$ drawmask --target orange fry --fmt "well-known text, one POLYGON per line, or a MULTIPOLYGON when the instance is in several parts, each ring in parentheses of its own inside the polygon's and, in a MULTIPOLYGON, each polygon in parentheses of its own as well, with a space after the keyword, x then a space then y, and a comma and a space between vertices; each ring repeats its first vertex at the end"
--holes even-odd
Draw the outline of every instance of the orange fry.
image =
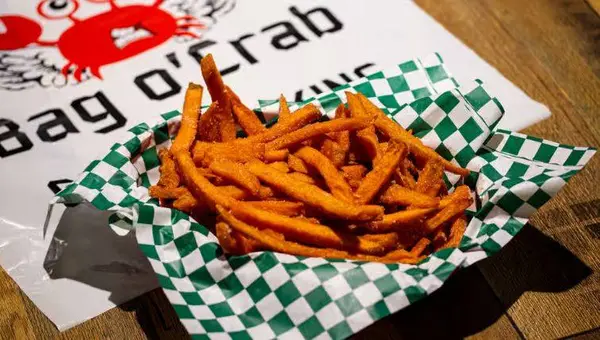
POLYGON ((346 159, 347 153, 338 143, 327 137, 323 142, 321 149, 321 153, 331 160, 331 161, 336 168, 338 168, 344 165, 346 159))
POLYGON ((398 142, 392 141, 388 148, 374 168, 366 176, 356 191, 357 203, 361 204, 365 204, 371 201, 380 190, 383 185, 388 181, 400 162, 403 160, 407 152, 405 144, 398 142))
POLYGON ((198 202, 189 191, 183 195, 175 200, 173 203, 173 207, 178 210, 188 213, 190 213, 198 204, 198 202))
POLYGON ((466 200, 472 199, 471 198, 471 196, 469 187, 465 185, 460 185, 462 186, 457 187, 452 193, 447 196, 443 197, 440 202, 440 208, 444 208, 450 204, 455 201, 466 200))
POLYGON ((421 255, 429 245, 431 242, 429 239, 425 238, 421 238, 413 247, 410 252, 413 256, 417 257, 421 255))
POLYGON ((390 205, 411 206, 425 208, 431 208, 439 206, 439 199, 431 197, 421 193, 403 187, 397 184, 392 184, 380 197, 380 202, 386 204, 390 205))
POLYGON ((313 185, 317 185, 317 181, 315 179, 308 175, 300 172, 292 172, 288 174, 288 175, 296 180, 313 185))
POLYGON ((219 121, 219 129, 221 136, 221 141, 227 141, 234 140, 236 136, 236 129, 234 119, 231 111, 231 100, 223 82, 221 75, 215 64, 212 54, 208 54, 200 61, 202 74, 213 102, 218 102, 223 109, 215 112, 215 114, 218 113, 219 121))
POLYGON ((291 217, 300 215, 304 213, 304 204, 299 202, 281 201, 277 201, 248 201, 243 204, 245 204, 255 208, 291 217))
POLYGON ((297 172, 299 172, 305 174, 309 174, 310 170, 307 165, 303 160, 296 156, 292 154, 291 153, 288 157, 288 164, 289 168, 297 172))
MULTIPOLYGON (((371 125, 357 132, 356 137, 372 161, 376 161, 379 155, 379 150, 378 139, 375 131, 375 127, 371 125)), ((348 107, 353 118, 370 118, 373 120, 377 117, 373 116, 369 117, 362 103, 359 95, 355 95, 349 92, 346 92, 348 103, 348 107)), ((366 97, 362 96, 367 100, 366 97)))
POLYGON ((465 232, 467 227, 467 223, 466 216, 462 214, 454 220, 450 228, 450 233, 449 237, 447 241, 442 248, 454 248, 459 247, 460 243, 465 232))
POLYGON ((440 190, 441 186, 443 182, 443 165, 439 160, 435 159, 427 162, 424 168, 421 172, 418 179, 416 184, 415 191, 422 193, 428 196, 433 197, 437 196, 440 190))
POLYGON ((424 223, 424 229, 426 233, 432 233, 437 230, 440 226, 462 212, 470 206, 472 202, 471 198, 466 199, 454 201, 448 205, 435 215, 429 219, 424 223))
POLYGON ((278 150, 270 150, 265 152, 264 159, 267 163, 268 162, 286 161, 289 155, 289 150, 287 149, 282 149, 278 150))
POLYGON ((283 94, 281 94, 279 100, 279 115, 278 121, 284 121, 291 115, 286 98, 283 94))
POLYGON ((212 162, 209 167, 212 172, 221 177, 224 178, 248 191, 254 195, 258 195, 261 186, 258 178, 251 173, 241 164, 225 159, 220 159, 212 162))
POLYGON ((173 188, 167 188, 156 185, 149 188, 149 195, 154 198, 161 199, 176 199, 186 194, 189 191, 185 187, 173 188))
POLYGON ((203 88, 199 85, 190 82, 186 91, 180 128, 174 141, 171 147, 171 152, 174 154, 183 151, 188 151, 191 147, 196 135, 202 99, 203 88))
POLYGON ((221 135, 219 125, 219 116, 216 112, 222 109, 217 102, 212 102, 211 104, 204 114, 201 115, 199 119, 197 137, 199 141, 214 142, 221 142, 221 135))
POLYGON ((290 170, 288 165, 287 162, 274 162, 269 164, 269 166, 279 171, 286 173, 290 172, 288 171, 290 170))
POLYGON ((225 253, 239 255, 244 254, 239 248, 239 246, 236 240, 232 235, 232 231, 230 227, 226 223, 222 222, 218 222, 215 228, 217 237, 219 241, 219 245, 224 249, 225 253))
POLYGON ((409 189, 413 190, 416 186, 416 182, 413 176, 408 169, 409 164, 411 165, 413 164, 409 160, 405 158, 403 162, 401 162, 395 173, 395 179, 397 183, 409 189))
POLYGON ((309 139, 332 132, 347 130, 355 130, 362 129, 368 126, 371 122, 367 119, 349 118, 342 119, 336 119, 325 122, 316 123, 299 129, 282 136, 268 143, 267 144, 267 150, 273 150, 285 148, 309 139))
POLYGON ((373 220, 381 217, 383 213, 383 207, 362 205, 363 206, 355 206, 341 201, 334 197, 328 193, 313 185, 308 185, 304 183, 300 183, 292 177, 273 169, 259 161, 254 161, 247 164, 250 171, 262 181, 269 184, 290 197, 314 207, 333 217, 349 220, 360 220, 364 221, 373 220))
POLYGON ((263 159, 265 156, 265 144, 261 143, 256 144, 250 143, 239 144, 223 143, 213 143, 197 142, 193 148, 194 162, 208 167, 213 161, 221 159, 226 159, 239 162, 246 162, 256 158, 257 159, 263 159))
POLYGON ((167 188, 177 188, 180 184, 180 178, 177 172, 176 165, 172 157, 172 154, 166 149, 160 149, 158 153, 159 158, 161 164, 159 168, 160 174, 160 178, 157 185, 167 188))
POLYGON ((247 135, 255 135, 266 131, 267 130, 263 124, 260 121, 254 112, 247 107, 239 100, 233 99, 232 102, 233 108, 233 112, 235 116, 240 127, 245 131, 247 135))
POLYGON ((350 203, 354 201, 353 191, 346 181, 343 176, 336 168, 330 160, 318 151, 310 147, 303 147, 294 154, 306 163, 317 169, 325 181, 326 184, 329 188, 333 196, 345 202, 350 203))
POLYGON ((343 166, 341 169, 343 173, 345 178, 348 182, 351 188, 354 189, 358 188, 368 170, 365 166, 359 164, 353 165, 343 166))
POLYGON ((365 225, 366 228, 372 231, 377 233, 386 232, 402 227, 410 226, 418 223, 428 215, 436 209, 430 208, 425 209, 420 209, 406 210, 384 215, 382 221, 374 221, 369 223, 365 225))

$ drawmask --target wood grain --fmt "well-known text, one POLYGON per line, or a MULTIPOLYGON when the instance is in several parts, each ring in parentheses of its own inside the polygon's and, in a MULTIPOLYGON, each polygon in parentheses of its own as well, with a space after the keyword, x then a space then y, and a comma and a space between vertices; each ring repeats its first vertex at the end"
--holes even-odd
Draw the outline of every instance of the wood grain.
MULTIPOLYGON (((559 195, 533 216, 529 225, 497 255, 455 275, 445 286, 428 298, 376 323, 354 337, 359 339, 462 338, 555 338, 569 336, 579 339, 590 339, 600 337, 600 192, 597 187, 600 176, 600 157, 596 155, 585 170, 573 179, 559 195)), ((553 114, 549 119, 526 129, 526 133, 569 144, 600 146, 600 0, 454 0, 450 1, 415 0, 421 7, 534 99, 547 105, 553 114)), ((155 290, 61 334, 54 327, 19 289, 4 271, 0 272, 0 338, 45 339, 51 338, 72 339, 134 339, 157 338, 184 339, 188 337, 161 290, 155 290)))

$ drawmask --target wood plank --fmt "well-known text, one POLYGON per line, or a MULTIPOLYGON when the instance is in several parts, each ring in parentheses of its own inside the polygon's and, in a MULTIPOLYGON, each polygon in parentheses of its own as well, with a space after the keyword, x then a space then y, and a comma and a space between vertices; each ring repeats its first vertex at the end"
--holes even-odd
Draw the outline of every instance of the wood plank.
POLYGON ((586 0, 589 6, 600 16, 600 0, 586 0))
POLYGON ((22 303, 20 290, 16 284, 1 267, 0 270, 0 306, 3 306, 0 309, 0 339, 35 339, 36 335, 32 326, 28 319, 27 311, 22 303))

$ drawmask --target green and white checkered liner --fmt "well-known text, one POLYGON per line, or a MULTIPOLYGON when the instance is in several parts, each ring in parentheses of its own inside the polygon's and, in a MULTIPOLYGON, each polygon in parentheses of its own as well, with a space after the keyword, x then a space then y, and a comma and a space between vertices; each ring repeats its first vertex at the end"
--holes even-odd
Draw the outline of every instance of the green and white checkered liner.
MULTIPOLYGON (((237 339, 298 338, 342 339, 357 332, 377 320, 408 306, 439 288, 457 268, 467 266, 498 251, 524 226, 529 216, 555 195, 571 176, 581 170, 594 153, 595 149, 567 146, 513 132, 494 129, 504 112, 497 99, 490 95, 479 81, 459 87, 437 54, 421 59, 415 59, 343 86, 310 101, 331 115, 336 106, 345 99, 344 91, 362 92, 397 122, 408 129, 446 158, 470 169, 473 173, 464 181, 478 196, 469 211, 470 222, 460 248, 438 251, 417 265, 387 264, 299 257, 270 252, 259 252, 243 256, 224 256, 215 236, 184 213, 161 207, 148 196, 147 188, 159 180, 157 149, 169 147, 179 126, 180 116, 176 111, 165 114, 152 121, 130 129, 123 143, 116 143, 108 154, 90 164, 79 178, 58 194, 53 203, 74 203, 87 200, 99 209, 116 211, 111 220, 113 226, 135 230, 139 245, 157 274, 160 283, 182 322, 193 338, 237 339)), ((276 101, 261 101, 257 112, 267 117, 278 110, 276 101)), ((460 178, 447 173, 447 183, 452 187, 459 183, 460 178)))

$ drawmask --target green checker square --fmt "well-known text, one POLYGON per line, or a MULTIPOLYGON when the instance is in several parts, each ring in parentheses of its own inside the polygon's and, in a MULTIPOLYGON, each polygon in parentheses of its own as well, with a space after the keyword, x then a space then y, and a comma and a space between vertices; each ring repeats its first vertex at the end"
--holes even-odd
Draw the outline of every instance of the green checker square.
POLYGON ((366 308, 367 311, 371 317, 375 320, 377 320, 386 316, 390 314, 390 312, 385 302, 383 301, 379 301, 373 305, 366 308))
POLYGON ((529 181, 533 182, 540 185, 544 183, 549 179, 552 177, 544 173, 541 174, 537 175, 529 179, 529 181))
POLYGON ((136 154, 140 151, 141 147, 141 143, 138 138, 133 138, 124 143, 124 147, 129 151, 131 155, 135 155, 136 154))
POLYGON ((529 168, 527 165, 518 162, 514 162, 509 169, 507 173, 506 177, 513 178, 520 178, 526 173, 529 168))
POLYGON ((476 112, 477 111, 478 111, 490 101, 492 100, 492 99, 484 89, 480 86, 475 89, 469 93, 465 95, 465 97, 470 104, 472 105, 476 112))
POLYGON ((80 182, 79 185, 92 189, 101 189, 106 183, 106 181, 101 177, 94 173, 89 172, 80 182))
POLYGON ((527 139, 528 139, 535 142, 542 143, 543 141, 543 139, 539 137, 533 136, 529 136, 528 134, 527 139))
POLYGON ((482 243, 481 247, 489 254, 494 254, 498 252, 501 248, 501 245, 500 245, 493 240, 493 239, 490 238, 488 239, 482 243))
POLYGON ((294 281, 287 281, 286 283, 275 290, 275 294, 284 307, 286 307, 298 299, 301 295, 301 294, 296 287, 294 281))
POLYGON ((194 315, 192 313, 189 308, 185 305, 181 305, 173 304, 173 308, 176 312, 180 319, 195 319, 194 315))
POLYGON ((181 295, 188 305, 204 305, 204 301, 201 298, 197 292, 180 292, 181 295))
POLYGON ((251 336, 249 335, 247 331, 243 330, 241 331, 240 331, 228 333, 229 335, 230 337, 231 335, 232 340, 252 340, 251 336))
POLYGON ((445 71, 443 66, 439 65, 435 66, 426 68, 426 71, 429 77, 433 83, 437 83, 438 82, 446 79, 450 77, 448 75, 445 71))
POLYGON ((584 156, 585 152, 584 150, 572 150, 569 156, 564 163, 564 165, 568 166, 572 166, 577 165, 583 156, 584 156))
POLYGON ((187 233, 182 236, 177 238, 174 242, 177 249, 181 257, 184 257, 188 255, 198 248, 195 237, 193 233, 187 233))
POLYGON ((279 263, 279 262, 272 252, 263 252, 253 260, 261 273, 264 273, 279 263))
POLYGON ((381 79, 383 79, 385 77, 383 72, 382 71, 378 71, 380 72, 377 72, 368 76, 367 77, 368 80, 381 79))
POLYGON ((236 295, 241 292, 244 288, 242 284, 234 273, 232 273, 222 280, 217 283, 218 286, 226 298, 230 298, 236 295))
POLYGON ((393 95, 385 95, 377 97, 379 100, 385 107, 390 108, 399 108, 400 106, 396 99, 393 95))
POLYGON ((515 155, 518 155, 521 148, 525 140, 525 139, 519 137, 513 136, 509 136, 503 148, 502 147, 502 152, 504 152, 515 155))
POLYGON ((321 282, 324 282, 335 276, 339 273, 337 269, 331 264, 330 263, 327 263, 323 264, 313 268, 314 273, 315 273, 321 282))
POLYGON ((490 212, 495 206, 494 204, 488 201, 480 207, 475 216, 483 220, 484 219, 485 219, 490 212))
POLYGON ((401 289, 401 288, 398 283, 391 274, 388 274, 374 281, 375 286, 376 286, 384 298, 396 292, 401 289))
POLYGON ((479 156, 483 159, 489 163, 499 158, 497 156, 491 151, 484 149, 480 149, 479 152, 479 156))
POLYGON ((525 224, 511 217, 502 227, 502 229, 511 235, 514 236, 523 228, 524 225, 525 224))
POLYGON ((441 120, 434 128, 434 130, 440 139, 440 140, 444 141, 446 139, 451 135, 457 130, 457 128, 450 118, 450 117, 447 116, 441 120))
POLYGON ((337 106, 343 102, 339 99, 339 97, 334 93, 330 93, 326 95, 319 99, 319 101, 326 112, 328 112, 336 109, 337 106))
POLYGON ((106 155, 102 160, 104 162, 109 164, 118 169, 119 168, 125 164, 129 162, 129 159, 121 154, 115 151, 112 151, 106 155))
POLYGON ((419 300, 427 294, 425 290, 419 286, 411 286, 404 289, 407 298, 411 304, 414 303, 419 300))
POLYGON ((282 265, 289 275, 292 277, 308 269, 307 265, 301 262, 297 262, 293 263, 282 263, 282 265))
MULTIPOLYGON (((134 204, 138 202, 138 199, 132 196, 128 195, 126 195, 118 204, 119 206, 124 207, 132 207, 133 205, 134 204)), ((156 199, 152 199, 155 200, 157 204, 159 204, 158 203, 156 199)))
POLYGON ((447 260, 454 251, 450 248, 446 248, 439 251, 435 252, 435 257, 436 257, 443 260, 447 260))
POLYGON ((470 143, 471 142, 483 134, 483 131, 471 116, 459 129, 459 131, 466 141, 470 143))
POLYGON ((285 332, 294 327, 294 323, 289 317, 287 313, 283 310, 270 320, 267 322, 273 332, 277 335, 279 335, 285 332))
POLYGON ((551 196, 541 189, 538 189, 535 194, 530 197, 527 201, 529 204, 536 208, 539 208, 544 204, 551 199, 551 196))
POLYGON ((418 68, 415 62, 413 61, 409 61, 399 65, 400 70, 405 73, 413 72, 414 71, 418 70, 418 68))
POLYGON ((144 187, 149 188, 151 185, 149 177, 147 173, 142 173, 143 174, 140 174, 139 182, 140 180, 140 185, 144 187))
POLYGON ((452 154, 448 148, 443 144, 440 144, 435 150, 438 154, 444 158, 444 159, 449 160, 453 158, 452 154))
POLYGON ((298 326, 298 329, 305 339, 310 339, 314 338, 325 331, 324 327, 322 326, 317 317, 313 315, 308 319, 298 326))
POLYGON ((398 93, 405 92, 410 90, 410 88, 404 76, 403 75, 399 75, 387 79, 387 81, 393 93, 398 93))
POLYGON ((150 148, 145 150, 141 155, 145 165, 146 170, 154 169, 160 165, 160 162, 157 154, 156 147, 152 147, 150 148))
POLYGON ((84 172, 91 172, 100 162, 100 160, 93 160, 84 170, 84 172))
POLYGON ((408 269, 405 272, 406 274, 411 276, 417 281, 419 281, 429 274, 427 270, 416 267, 413 267, 408 269))
POLYGON ((502 178, 503 177, 494 167, 489 164, 487 164, 481 168, 481 173, 482 173, 487 177, 494 182, 495 182, 502 178))
POLYGON ((217 318, 229 316, 234 315, 235 313, 231 308, 228 302, 224 301, 219 303, 210 305, 208 306, 209 308, 214 314, 217 318))
POLYGON ((424 87, 422 88, 416 89, 411 91, 414 97, 417 98, 427 98, 432 95, 428 88, 424 87))
POLYGON ((345 272, 342 275, 348 283, 352 289, 355 289, 370 281, 370 280, 365 273, 363 269, 360 266, 345 272))
POLYGON ((267 295, 272 292, 269 286, 266 282, 263 277, 259 277, 258 279, 254 281, 251 285, 247 287, 247 291, 250 296, 255 303, 259 302, 261 300, 267 295))
POLYGON ((223 252, 219 245, 216 243, 205 243, 199 247, 200 253, 205 263, 207 263, 216 258, 217 258, 223 254, 223 252))
POLYGON ((377 95, 376 94, 370 82, 364 82, 366 83, 359 84, 353 87, 356 91, 363 94, 368 98, 374 97, 377 95))
POLYGON ((129 129, 128 131, 136 135, 140 135, 148 131, 149 130, 149 126, 145 123, 141 123, 129 129))
POLYGON ((253 306, 243 314, 239 314, 238 317, 245 327, 248 328, 254 327, 261 324, 265 321, 260 313, 256 307, 257 306, 253 306))
POLYGON ((353 334, 353 332, 349 325, 348 325, 346 321, 342 321, 333 327, 328 330, 328 334, 334 339, 344 339, 348 337, 353 334))
POLYGON ((478 237, 485 236, 483 235, 490 236, 492 235, 499 230, 498 226, 497 226, 494 224, 483 224, 477 236, 478 237))
POLYGON ((412 130, 415 135, 418 134, 425 134, 431 130, 432 128, 428 123, 419 116, 417 116, 417 118, 408 126, 407 130, 412 130))
POLYGON ((173 230, 171 226, 154 226, 152 229, 154 243, 157 245, 164 245, 172 241, 173 241, 174 237, 173 230))
POLYGON ((444 112, 448 114, 459 104, 459 100, 449 91, 445 92, 436 98, 435 101, 436 105, 441 108, 444 112))
POLYGON ((145 255, 149 258, 157 260, 159 260, 159 256, 155 246, 153 245, 142 244, 138 244, 139 247, 144 254, 145 255))
POLYGON ((156 274, 160 285, 162 287, 165 289, 177 290, 177 289, 172 282, 170 278, 159 274, 156 274))
POLYGON ((182 278, 186 276, 185 270, 183 266, 183 263, 179 260, 174 260, 176 261, 168 262, 163 262, 163 265, 169 277, 182 278))
POLYGON ((110 201, 101 194, 98 194, 90 203, 94 206, 100 210, 107 210, 115 205, 115 204, 110 201))
POLYGON ((112 185, 118 186, 124 189, 127 189, 131 187, 135 182, 135 180, 130 177, 120 170, 116 170, 118 171, 109 179, 108 183, 112 185))
POLYGON ((351 292, 335 301, 336 304, 341 311, 343 315, 347 317, 354 314, 359 311, 363 308, 359 301, 352 292, 351 292))
POLYGON ((459 165, 463 167, 466 167, 471 160, 476 157, 476 152, 468 145, 461 150, 461 151, 456 154, 455 158, 459 165))
POLYGON ((447 262, 445 262, 441 265, 437 267, 433 273, 434 275, 442 281, 444 281, 452 274, 456 267, 451 263, 447 262))
POLYGON ((188 277, 197 291, 199 291, 214 285, 215 282, 207 268, 204 266, 199 268, 195 271, 189 274, 188 273, 188 277))
POLYGON ((524 201, 510 191, 507 191, 502 198, 500 198, 497 204, 500 207, 510 214, 512 214, 523 205, 524 201))
POLYGON ((153 134, 155 142, 157 145, 161 144, 170 139, 167 122, 161 124, 153 129, 153 134))
POLYGON ((557 147, 542 143, 540 146, 533 159, 536 161, 545 162, 545 163, 549 162, 556 151, 557 147))
POLYGON ((240 268, 252 260, 249 256, 245 255, 241 256, 234 256, 228 257, 228 262, 232 269, 236 270, 240 268))
POLYGON ((180 112, 176 110, 175 110, 168 112, 161 115, 161 117, 165 120, 170 120, 170 119, 180 115, 180 112))
POLYGON ((313 311, 316 312, 318 311, 330 303, 332 300, 330 296, 322 286, 319 286, 312 291, 304 296, 305 299, 313 311))
POLYGON ((192 334, 191 337, 192 340, 210 340, 211 338, 206 334, 192 334))
POLYGON ((207 332, 208 333, 221 332, 225 331, 224 330, 220 324, 216 319, 209 319, 205 320, 199 320, 200 323, 207 332))

